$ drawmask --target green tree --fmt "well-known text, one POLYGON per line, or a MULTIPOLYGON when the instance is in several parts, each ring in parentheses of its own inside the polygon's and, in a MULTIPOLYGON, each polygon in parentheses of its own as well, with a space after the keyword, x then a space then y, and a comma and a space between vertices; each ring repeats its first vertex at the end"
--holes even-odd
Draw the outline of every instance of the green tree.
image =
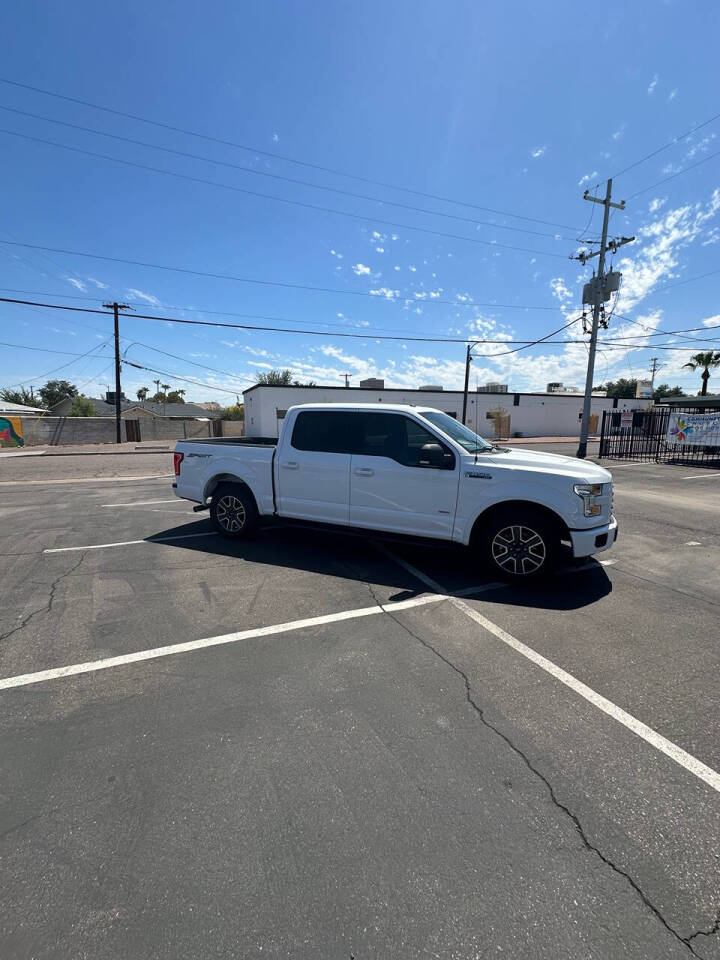
POLYGON ((678 386, 670 388, 668 384, 661 384, 654 389, 654 399, 657 401, 673 397, 681 397, 685 395, 683 390, 678 386))
POLYGON ((78 390, 75 385, 65 380, 50 380, 42 387, 38 391, 43 406, 49 409, 61 401, 67 398, 74 398, 78 396, 78 390))
POLYGON ((186 391, 183 389, 178 389, 169 392, 166 397, 166 403, 184 403, 184 396, 186 391))
POLYGON ((147 398, 149 391, 148 387, 144 386, 137 390, 136 394, 137 398, 140 402, 144 402, 147 398))
POLYGON ((702 387, 699 396, 707 396, 707 386, 710 375, 710 370, 720 367, 720 352, 716 351, 708 351, 695 354, 688 363, 684 364, 683 367, 695 371, 702 368, 702 387))
POLYGON ((15 403, 35 407, 40 406, 40 401, 36 399, 28 389, 21 387, 17 389, 11 388, 4 388, 0 389, 0 399, 10 403, 15 403))
POLYGON ((222 409, 220 413, 220 418, 226 420, 244 420, 245 413, 244 412, 244 404, 234 404, 222 409))
POLYGON ((630 379, 620 378, 616 381, 610 381, 592 389, 597 390, 607 390, 607 397, 627 399, 630 398, 635 398, 637 387, 637 379, 630 379))
POLYGON ((67 415, 70 417, 88 417, 97 416, 97 411, 92 401, 84 396, 77 396, 74 400, 71 408, 67 415))
POLYGON ((258 374, 257 381, 258 384, 277 386, 315 386, 314 381, 309 381, 305 383, 293 378, 292 372, 288 369, 282 370, 272 370, 258 374))

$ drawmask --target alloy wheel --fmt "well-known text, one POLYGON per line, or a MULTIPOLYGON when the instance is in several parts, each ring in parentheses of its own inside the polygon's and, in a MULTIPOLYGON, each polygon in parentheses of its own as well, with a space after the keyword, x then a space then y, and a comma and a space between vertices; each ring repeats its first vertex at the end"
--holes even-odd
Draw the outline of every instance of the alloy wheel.
POLYGON ((215 511, 217 523, 228 533, 237 533, 241 531, 245 525, 246 519, 246 513, 245 508, 241 500, 230 494, 225 494, 220 498, 215 511))
POLYGON ((538 532, 524 525, 512 525, 501 529, 494 537, 491 545, 493 561, 503 570, 514 575, 526 576, 537 572, 546 561, 547 553, 545 541, 538 532))

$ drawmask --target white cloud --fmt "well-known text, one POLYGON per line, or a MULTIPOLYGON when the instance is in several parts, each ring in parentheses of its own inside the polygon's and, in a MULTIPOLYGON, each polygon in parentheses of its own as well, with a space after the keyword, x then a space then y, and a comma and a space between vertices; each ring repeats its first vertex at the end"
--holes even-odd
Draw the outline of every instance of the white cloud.
POLYGON ((550 280, 550 286, 553 294, 564 306, 568 301, 573 299, 573 294, 567 286, 562 278, 556 277, 550 280))
POLYGON ((371 271, 370 267, 365 265, 361 263, 358 263, 352 266, 353 272, 357 275, 369 275, 371 271))
POLYGON ((624 121, 619 128, 612 134, 612 139, 616 141, 620 140, 622 138, 627 127, 627 125, 624 121))
POLYGON ((410 265, 409 268, 410 272, 414 273, 417 272, 417 267, 410 265))
POLYGON ((395 271, 398 272, 402 269, 401 268, 399 265, 395 265, 394 268, 395 271))
POLYGON ((375 249, 377 253, 384 253, 385 251, 384 247, 380 246, 379 246, 375 248, 375 249))
POLYGON ((658 83, 659 79, 658 74, 655 74, 652 79, 647 89, 648 95, 652 95, 658 83))
POLYGON ((668 101, 671 101, 675 99, 679 91, 679 89, 677 88, 673 88, 675 89, 671 90, 668 96, 668 101))
POLYGON ((273 143, 278 143, 279 141, 279 137, 277 133, 273 133, 271 138, 273 143))
POLYGON ((377 289, 372 289, 369 291, 371 295, 375 296, 379 296, 383 297, 387 299, 396 299, 399 295, 399 290, 393 290, 386 287, 381 287, 377 289))
POLYGON ((716 137, 716 133, 712 133, 691 146, 691 147, 686 154, 686 158, 691 159, 699 153, 703 153, 707 152, 709 146, 716 137))
POLYGON ((667 201, 667 197, 663 198, 656 198, 652 199, 649 205, 649 212, 654 213, 658 211, 667 201))
POLYGON ((344 255, 340 253, 333 249, 331 249, 330 252, 331 255, 339 260, 342 260, 344 255))
POLYGON ((538 147, 531 151, 531 157, 535 159, 542 157, 545 154, 547 147, 544 145, 538 147))
POLYGON ((109 289, 109 285, 98 280, 92 277, 88 277, 87 280, 93 284, 99 289, 105 290, 109 289))
POLYGON ((78 279, 70 277, 66 277, 67 281, 74 287, 79 290, 85 292, 87 288, 85 284, 78 279))
POLYGON ((582 176, 578 183, 579 187, 594 180, 598 175, 598 171, 594 170, 592 173, 586 174, 582 176))
POLYGON ((705 240, 702 242, 702 246, 707 246, 716 244, 720 242, 720 228, 714 226, 708 233, 705 240))
POLYGON ((127 293, 132 297, 143 301, 154 306, 159 306, 161 302, 158 298, 151 294, 145 292, 136 288, 128 288, 127 293))
POLYGON ((391 236, 391 240, 396 241, 400 238, 399 237, 397 234, 392 234, 391 236))

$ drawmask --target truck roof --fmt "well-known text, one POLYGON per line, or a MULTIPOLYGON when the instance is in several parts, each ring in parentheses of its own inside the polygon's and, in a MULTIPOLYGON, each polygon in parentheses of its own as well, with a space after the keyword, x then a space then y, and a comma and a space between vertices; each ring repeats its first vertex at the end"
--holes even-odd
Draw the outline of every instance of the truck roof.
POLYGON ((327 402, 325 403, 316 403, 296 404, 288 409, 288 413, 292 410, 355 410, 384 411, 414 413, 422 413, 428 411, 442 412, 433 407, 425 405, 395 404, 381 402, 371 403, 347 402, 349 403, 327 402))

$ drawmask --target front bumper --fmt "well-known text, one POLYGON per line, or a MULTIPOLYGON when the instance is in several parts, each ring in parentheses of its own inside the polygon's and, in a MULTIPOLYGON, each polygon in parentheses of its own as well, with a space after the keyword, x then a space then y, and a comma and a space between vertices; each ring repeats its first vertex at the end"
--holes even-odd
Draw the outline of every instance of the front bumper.
POLYGON ((578 558, 592 555, 608 549, 613 546, 617 538, 618 532, 617 520, 613 516, 607 524, 585 530, 570 530, 574 558, 578 558))

